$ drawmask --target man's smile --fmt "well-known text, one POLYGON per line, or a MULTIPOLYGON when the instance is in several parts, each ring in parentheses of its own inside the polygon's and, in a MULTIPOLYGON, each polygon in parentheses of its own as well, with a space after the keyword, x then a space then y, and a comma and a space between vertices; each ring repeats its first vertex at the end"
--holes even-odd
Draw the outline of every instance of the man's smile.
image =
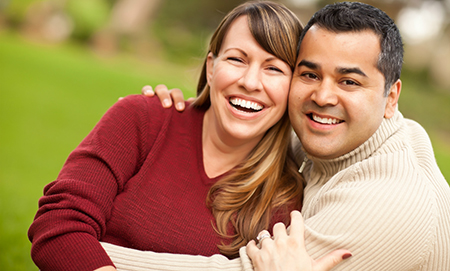
POLYGON ((306 115, 312 120, 318 123, 323 124, 331 125, 334 124, 338 124, 344 122, 344 120, 342 120, 334 118, 321 117, 313 113, 310 113, 306 115))

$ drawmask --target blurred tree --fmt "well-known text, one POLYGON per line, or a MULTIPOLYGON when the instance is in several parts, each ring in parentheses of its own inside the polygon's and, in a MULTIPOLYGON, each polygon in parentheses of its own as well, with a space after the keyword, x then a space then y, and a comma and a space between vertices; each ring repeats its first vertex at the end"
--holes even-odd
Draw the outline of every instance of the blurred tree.
POLYGON ((153 19, 153 17, 161 2, 161 0, 154 0, 150 1, 146 0, 118 0, 112 1, 113 5, 107 24, 102 29, 98 31, 94 37, 94 43, 97 50, 113 52, 119 49, 124 49, 122 45, 124 41, 128 41, 130 43, 139 43, 140 41, 148 39, 149 34, 147 30, 150 23, 153 19))
POLYGON ((96 31, 104 25, 107 21, 110 11, 110 4, 105 0, 66 0, 65 10, 68 16, 70 17, 74 24, 74 28, 72 33, 72 37, 76 39, 84 41, 88 41, 96 31))
POLYGON ((19 1, 5 0, 0 0, 0 13, 3 13, 6 18, 6 22, 9 27, 15 28, 20 26, 21 24, 25 19, 27 10, 31 4, 36 2, 40 0, 23 0, 19 1))
POLYGON ((188 1, 182 0, 167 0, 162 3, 154 22, 152 29, 155 35, 159 40, 172 60, 179 61, 184 61, 186 56, 192 57, 193 56, 203 57, 205 51, 208 38, 221 21, 225 14, 238 5, 246 1, 243 0, 213 1, 209 0, 192 0, 188 1))
POLYGON ((73 28, 73 20, 68 16, 64 10, 65 2, 56 0, 48 0, 46 1, 33 1, 27 8, 24 17, 20 23, 16 21, 18 29, 19 27, 25 35, 34 39, 53 42, 59 42, 65 40, 71 35, 73 28))

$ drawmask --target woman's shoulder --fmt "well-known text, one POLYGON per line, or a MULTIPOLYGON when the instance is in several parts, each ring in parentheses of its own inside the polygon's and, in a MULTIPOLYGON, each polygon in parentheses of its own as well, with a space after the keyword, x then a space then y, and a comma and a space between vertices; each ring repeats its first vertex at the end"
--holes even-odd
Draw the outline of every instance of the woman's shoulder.
POLYGON ((186 104, 185 110, 181 112, 177 111, 174 106, 167 108, 163 107, 158 97, 149 97, 142 95, 129 95, 119 100, 111 109, 114 111, 119 111, 122 116, 126 115, 130 118, 139 119, 141 123, 143 122, 147 122, 155 124, 155 122, 160 122, 160 124, 167 122, 172 124, 179 124, 184 125, 196 123, 202 120, 205 112, 204 109, 192 107, 187 101, 186 104))
POLYGON ((165 118, 170 115, 172 110, 168 109, 162 107, 160 100, 156 97, 149 97, 142 95, 129 95, 123 98, 122 98, 113 105, 110 110, 132 117, 140 119, 152 119, 165 118))
POLYGON ((151 108, 156 110, 160 109, 164 109, 161 104, 161 103, 157 97, 149 97, 142 95, 138 95, 134 94, 136 95, 129 95, 125 97, 119 99, 119 100, 116 104, 116 105, 124 107, 137 109, 137 108, 141 109, 146 108, 151 108))
POLYGON ((145 108, 150 109, 154 111, 169 112, 177 112, 181 114, 185 112, 189 112, 192 111, 202 113, 203 109, 191 107, 189 102, 185 101, 185 110, 180 112, 176 110, 174 106, 172 106, 169 108, 164 108, 161 102, 157 96, 149 97, 143 95, 139 95, 135 94, 133 95, 129 95, 125 97, 120 99, 117 103, 118 105, 131 108, 137 108, 141 109, 145 108))

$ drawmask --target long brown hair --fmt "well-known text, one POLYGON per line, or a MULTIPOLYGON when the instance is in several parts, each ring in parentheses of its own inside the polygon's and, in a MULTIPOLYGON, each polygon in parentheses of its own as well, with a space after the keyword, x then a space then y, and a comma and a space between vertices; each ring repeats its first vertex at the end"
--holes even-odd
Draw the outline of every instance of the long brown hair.
MULTIPOLYGON (((256 237, 260 231, 269 227, 275 213, 282 214, 288 224, 288 211, 301 206, 303 186, 301 177, 298 173, 290 146, 290 135, 292 130, 287 113, 274 126, 269 129, 261 140, 244 161, 225 177, 214 184, 209 191, 207 202, 215 218, 215 228, 219 235, 228 241, 218 245, 221 253, 230 257, 236 257, 240 248, 256 237)), ((218 55, 225 36, 230 26, 238 17, 246 15, 251 33, 264 50, 287 63, 293 72, 296 63, 297 45, 302 29, 300 21, 291 11, 281 4, 265 1, 259 2, 247 2, 233 9, 222 21, 210 40, 209 50, 214 56, 218 55)), ((197 87, 198 98, 194 101, 193 106, 205 108, 210 108, 210 91, 206 76, 206 59, 197 87)))

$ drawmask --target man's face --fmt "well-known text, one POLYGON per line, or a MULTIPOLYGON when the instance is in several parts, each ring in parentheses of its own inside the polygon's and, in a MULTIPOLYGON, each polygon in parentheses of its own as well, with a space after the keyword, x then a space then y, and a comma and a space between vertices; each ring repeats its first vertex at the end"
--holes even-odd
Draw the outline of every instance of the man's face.
POLYGON ((373 135, 380 125, 384 117, 388 118, 393 115, 400 91, 401 84, 398 80, 391 89, 392 93, 387 97, 383 96, 385 79, 383 75, 377 68, 377 62, 380 52, 380 44, 378 36, 373 31, 338 33, 330 32, 314 25, 307 32, 301 44, 296 69, 293 76, 289 98, 289 114, 291 122, 305 149, 311 155, 324 159, 330 159, 339 157, 355 149, 373 135))

